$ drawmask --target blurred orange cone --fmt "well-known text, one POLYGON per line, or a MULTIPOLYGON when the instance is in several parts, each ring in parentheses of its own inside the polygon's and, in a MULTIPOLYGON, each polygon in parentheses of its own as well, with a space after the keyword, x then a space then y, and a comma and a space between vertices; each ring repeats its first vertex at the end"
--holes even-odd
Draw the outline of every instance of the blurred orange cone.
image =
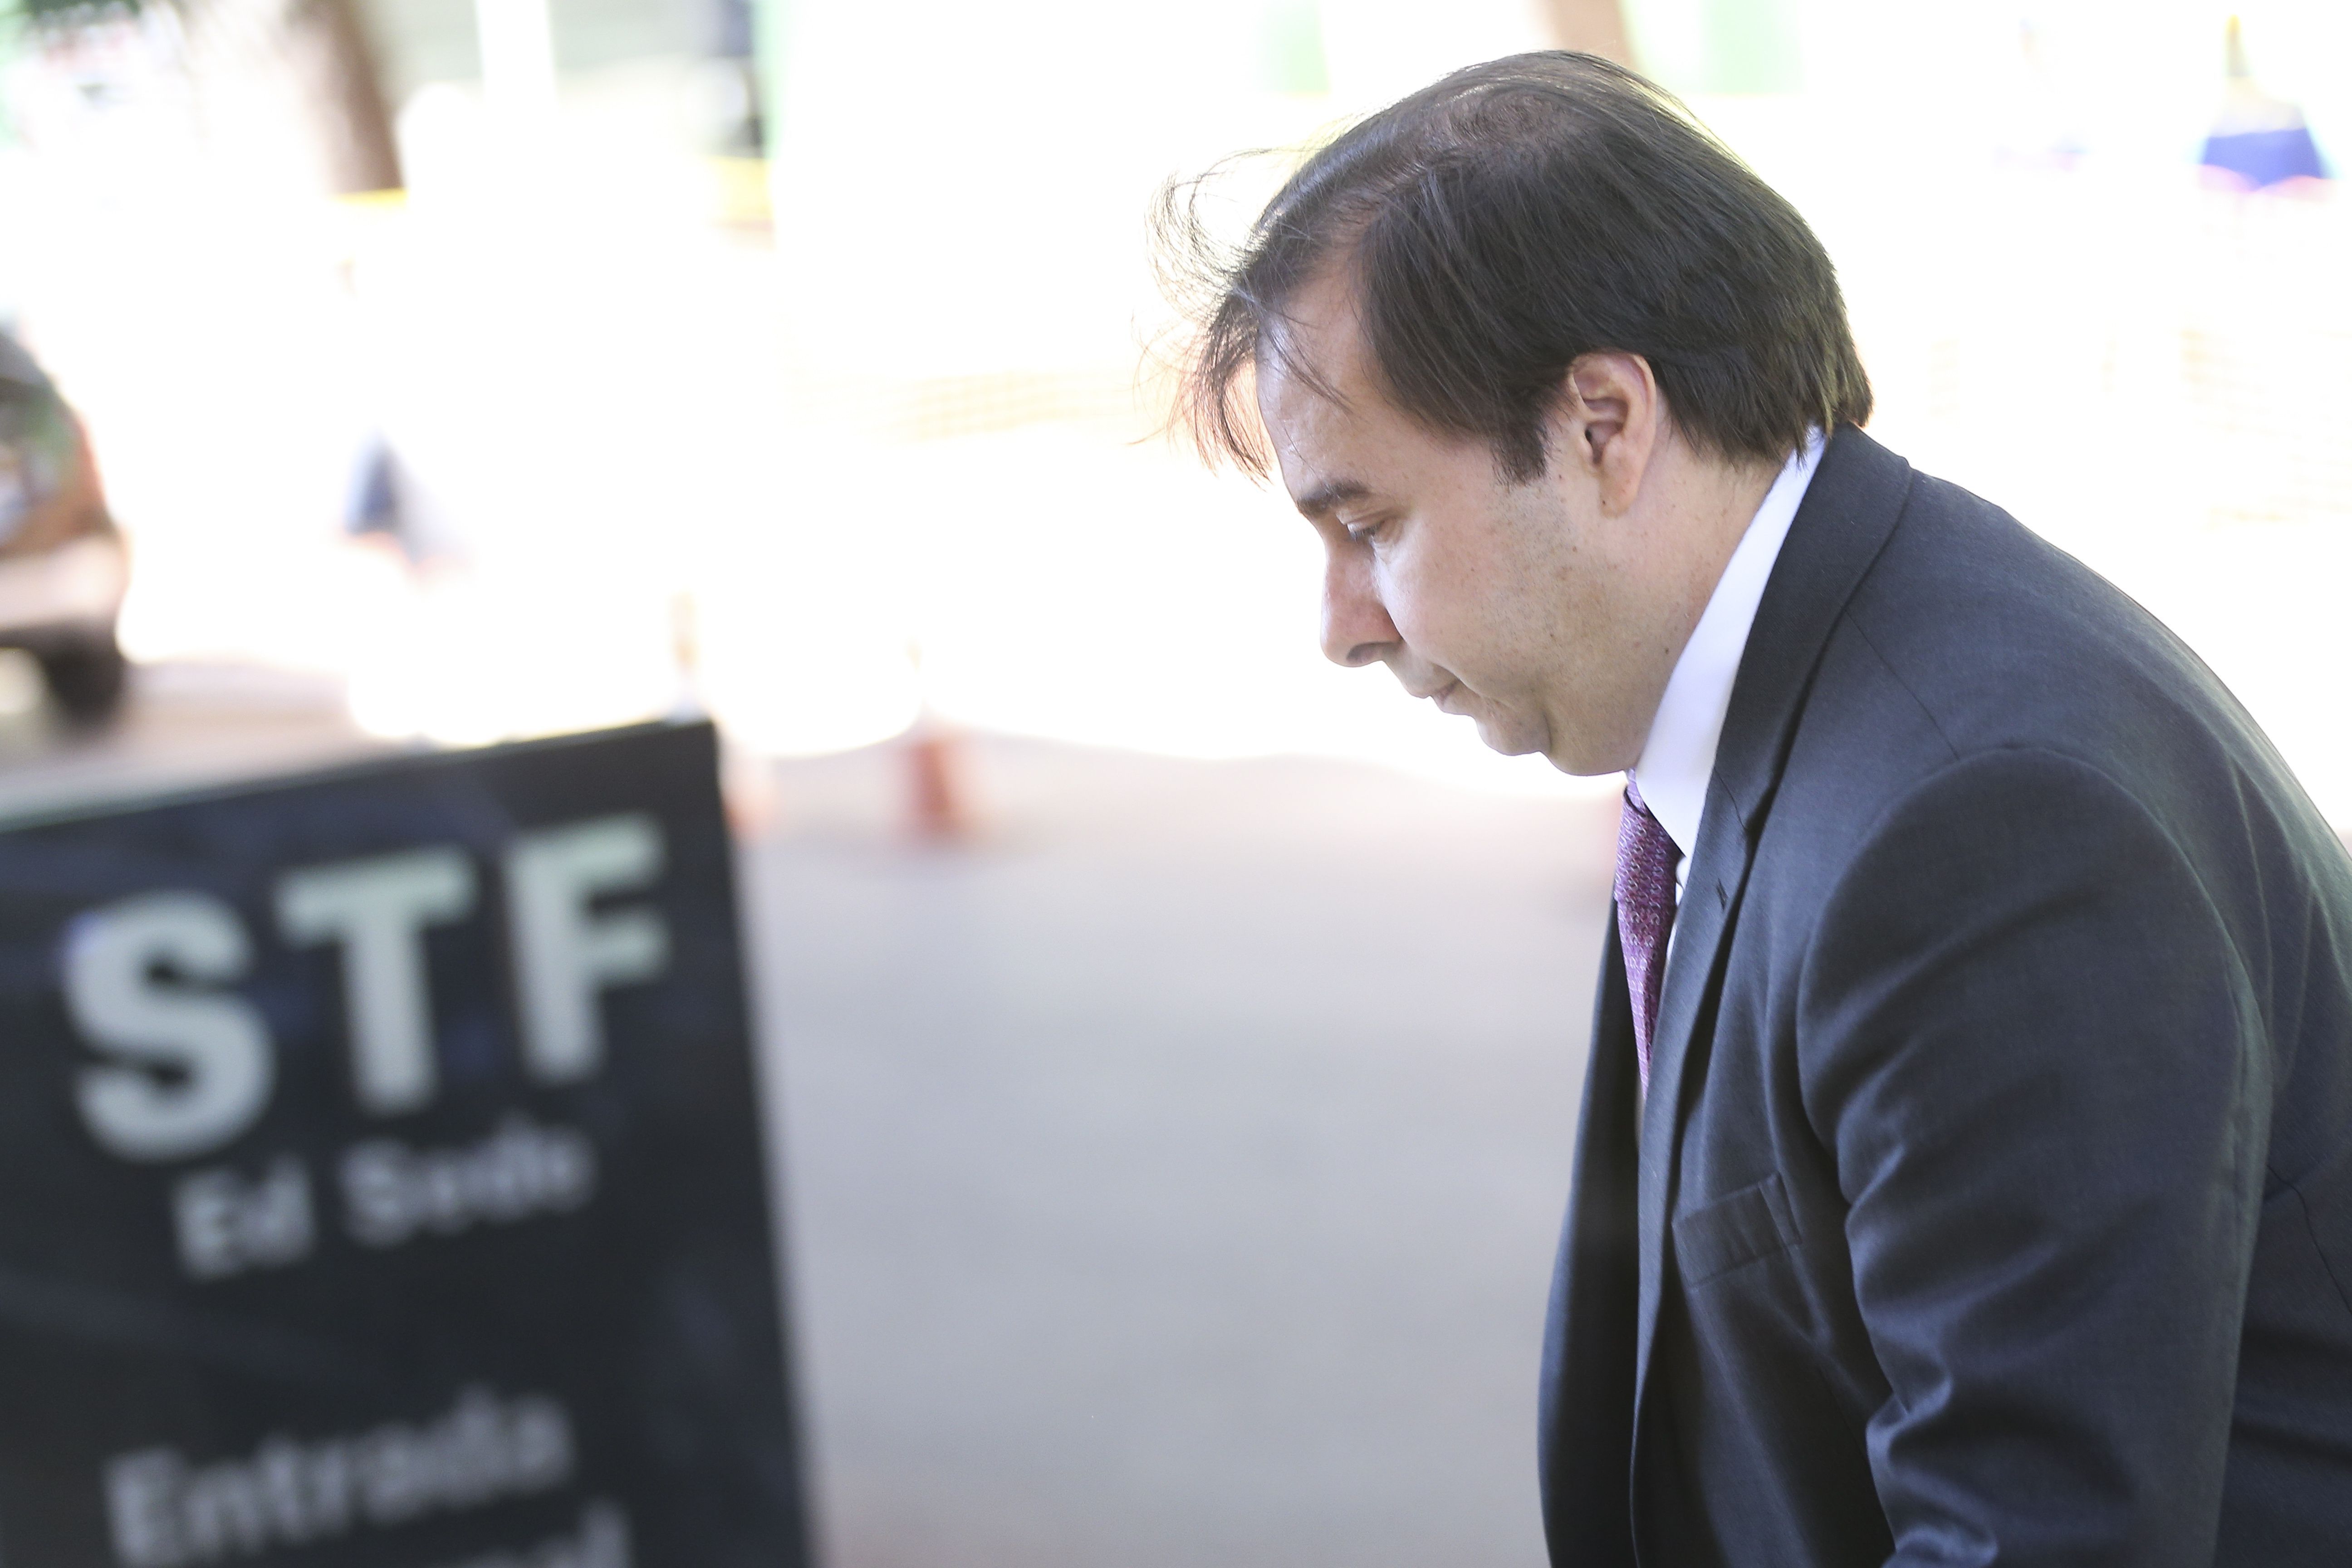
POLYGON ((963 843, 971 837, 972 823, 966 796, 964 756, 961 735, 930 721, 927 714, 908 734, 906 744, 912 805, 912 834, 919 841, 934 844, 963 843))
POLYGON ((964 748, 961 732, 937 716, 925 688, 923 651, 919 641, 909 639, 906 652, 918 691, 919 711, 904 742, 909 777, 912 837, 919 843, 944 845, 969 842, 974 825, 969 807, 964 748))

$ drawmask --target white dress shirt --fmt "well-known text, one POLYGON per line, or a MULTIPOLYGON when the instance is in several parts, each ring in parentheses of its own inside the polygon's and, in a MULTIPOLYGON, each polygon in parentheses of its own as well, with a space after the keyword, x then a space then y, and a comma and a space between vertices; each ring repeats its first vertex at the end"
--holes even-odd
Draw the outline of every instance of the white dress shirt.
POLYGON ((1740 661, 1765 586, 1824 447, 1825 438, 1817 431, 1784 467, 1743 533, 1674 668, 1633 773, 1643 800, 1680 851, 1675 875, 1678 905, 1697 837, 1721 732, 1740 661))

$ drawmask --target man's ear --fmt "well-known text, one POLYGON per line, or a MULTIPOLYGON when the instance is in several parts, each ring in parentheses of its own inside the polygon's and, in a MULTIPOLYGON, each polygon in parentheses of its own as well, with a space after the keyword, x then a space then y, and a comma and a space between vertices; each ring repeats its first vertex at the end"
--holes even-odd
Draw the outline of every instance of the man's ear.
POLYGON ((1581 355, 1568 367, 1553 417, 1553 456, 1598 485, 1603 515, 1615 515, 1630 507, 1637 496, 1661 435, 1664 408, 1651 365, 1642 356, 1610 351, 1581 355))

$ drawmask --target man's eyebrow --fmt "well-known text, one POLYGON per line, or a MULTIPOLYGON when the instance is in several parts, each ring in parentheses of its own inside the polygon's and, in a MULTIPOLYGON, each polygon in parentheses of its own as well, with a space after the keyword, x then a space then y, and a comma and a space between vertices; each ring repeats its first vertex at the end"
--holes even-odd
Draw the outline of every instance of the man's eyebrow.
POLYGON ((1341 504, 1365 498, 1371 493, 1369 486, 1354 479, 1336 479, 1319 486, 1296 500, 1297 510, 1310 518, 1328 517, 1341 504))

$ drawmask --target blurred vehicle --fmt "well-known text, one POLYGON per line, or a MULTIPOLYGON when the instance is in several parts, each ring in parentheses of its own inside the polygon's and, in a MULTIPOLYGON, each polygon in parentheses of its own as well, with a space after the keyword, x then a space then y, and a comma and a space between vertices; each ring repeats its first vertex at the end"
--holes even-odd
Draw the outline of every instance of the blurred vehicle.
POLYGON ((0 647, 20 648, 38 661, 54 704, 71 722, 100 723, 118 709, 125 688, 126 663, 116 638, 116 622, 127 584, 127 553, 109 510, 83 425, 32 357, 7 333, 0 331, 0 647))

